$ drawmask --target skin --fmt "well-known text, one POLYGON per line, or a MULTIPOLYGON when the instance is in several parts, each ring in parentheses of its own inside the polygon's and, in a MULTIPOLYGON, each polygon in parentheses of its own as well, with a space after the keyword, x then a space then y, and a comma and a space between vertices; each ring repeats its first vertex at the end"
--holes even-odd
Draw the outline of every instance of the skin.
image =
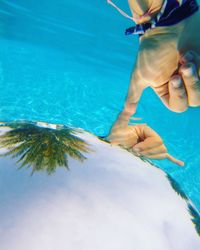
POLYGON ((132 15, 136 20, 136 21, 137 24, 146 22, 148 21, 158 13, 164 1, 165 0, 155 0, 157 1, 146 0, 140 1, 142 0, 128 0, 128 1, 132 15), (137 18, 138 19, 140 20, 137 21, 137 18))
MULTIPOLYGON (((137 105, 144 89, 150 87, 153 89, 167 108, 175 112, 184 112, 189 106, 194 107, 200 106, 200 83, 199 79, 200 71, 200 58, 198 55, 200 52, 200 33, 196 31, 197 24, 200 24, 200 14, 199 11, 193 15, 177 24, 169 27, 159 27, 147 31, 140 39, 140 45, 135 65, 131 77, 130 84, 124 107, 111 129, 109 137, 111 141, 121 144, 123 136, 126 136, 123 131, 129 131, 128 125, 130 117, 136 112, 137 105)), ((162 5, 163 1, 143 0, 129 0, 130 8, 134 17, 141 23, 149 20, 158 13, 162 5)), ((126 147, 126 139, 122 144, 126 147)))
MULTIPOLYGON (((200 14, 198 11, 197 13, 177 24, 169 27, 160 27, 149 30, 140 38, 140 46, 137 57, 136 63, 131 76, 130 86, 126 100, 124 111, 130 113, 130 115, 134 114, 136 109, 137 104, 144 89, 150 86, 156 93, 167 107, 173 111, 178 112, 182 112, 186 110, 188 106, 196 107, 200 105, 200 88, 197 88, 196 92, 191 94, 193 92, 189 86, 185 86, 185 89, 180 89, 181 98, 184 92, 188 98, 183 101, 180 100, 179 93, 173 94, 174 89, 173 82, 178 78, 177 72, 185 67, 187 68, 191 65, 183 65, 179 67, 181 56, 189 50, 195 51, 196 53, 200 53, 200 46, 199 42, 200 38, 200 33, 196 31, 196 24, 200 23, 200 14), (173 81, 170 77, 174 74, 173 81), (177 105, 177 100, 178 102, 181 105, 177 105)), ((151 9, 156 11, 149 14, 150 16, 156 14, 159 8, 157 3, 160 2, 160 8, 163 1, 137 1, 129 0, 130 7, 134 15, 140 15, 142 12, 142 6, 145 6, 139 3, 147 3, 151 9)), ((198 70, 198 74, 200 73, 199 60, 197 60, 198 70)), ((143 10, 147 12, 147 9, 143 10)))
MULTIPOLYGON (((123 145, 125 148, 130 149, 138 156, 144 156, 151 159, 164 159, 166 158, 178 165, 180 166, 184 166, 184 162, 178 160, 169 154, 160 136, 153 130, 145 124, 137 124, 139 125, 131 126, 126 126, 120 133, 120 139, 116 142, 113 140, 111 144, 118 145, 123 145)), ((113 139, 115 139, 111 136, 116 137, 117 135, 118 134, 114 134, 110 136, 111 141, 113 139)), ((120 132, 116 131, 116 133, 120 132)))
MULTIPOLYGON (((138 124, 133 126, 129 126, 129 119, 123 119, 118 123, 113 126, 110 135, 108 137, 112 144, 117 145, 121 145, 128 149, 132 149, 135 154, 143 156, 153 159, 162 159, 166 158, 175 163, 181 166, 184 166, 184 162, 178 160, 170 155, 167 150, 160 136, 152 129, 146 125, 142 124, 138 124)), ((200 82, 197 71, 197 68, 194 63, 195 59, 195 54, 194 52, 191 58, 191 53, 187 54, 180 59, 184 62, 191 65, 192 70, 188 70, 188 68, 182 71, 186 73, 180 73, 180 83, 183 87, 184 85, 193 87, 195 92, 196 87, 200 84, 200 82), (192 60, 193 57, 193 61, 192 60)))

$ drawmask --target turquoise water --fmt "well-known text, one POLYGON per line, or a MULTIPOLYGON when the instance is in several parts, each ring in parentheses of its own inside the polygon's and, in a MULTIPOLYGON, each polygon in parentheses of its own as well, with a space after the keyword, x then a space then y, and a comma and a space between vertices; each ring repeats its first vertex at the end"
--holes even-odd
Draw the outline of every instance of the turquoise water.
MULTIPOLYGON (((130 73, 133 66, 138 47, 138 37, 124 37, 124 30, 131 25, 130 21, 123 18, 102 0, 86 0, 81 2, 72 0, 42 0, 38 1, 32 0, 25 0, 11 1, 1 0, 0 5, 0 86, 1 93, 0 104, 0 120, 7 121, 23 119, 28 120, 40 120, 55 123, 62 123, 83 128, 98 135, 104 135, 108 133, 109 129, 122 107, 128 86, 130 73)), ((142 122, 146 122, 162 136, 170 152, 187 163, 185 168, 180 168, 168 161, 155 161, 160 167, 175 177, 187 194, 200 209, 200 143, 199 139, 200 115, 200 108, 190 109, 183 114, 176 114, 169 111, 164 107, 153 92, 149 89, 144 92, 138 108, 138 116, 143 118, 142 122)), ((128 7, 121 3, 121 6, 128 9, 128 7)))

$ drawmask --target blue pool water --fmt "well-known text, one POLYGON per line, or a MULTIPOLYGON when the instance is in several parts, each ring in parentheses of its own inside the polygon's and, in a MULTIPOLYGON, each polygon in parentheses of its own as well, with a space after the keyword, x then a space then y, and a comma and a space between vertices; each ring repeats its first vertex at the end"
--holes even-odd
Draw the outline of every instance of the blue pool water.
MULTIPOLYGON (((23 119, 28 120, 40 120, 55 123, 61 123, 83 128, 98 135, 104 135, 108 133, 109 129, 122 107, 128 86, 130 73, 133 66, 138 47, 138 37, 124 37, 124 30, 131 25, 130 21, 123 18, 102 0, 87 0, 83 1, 65 0, 42 0, 38 1, 32 0, 1 0, 0 5, 0 86, 1 93, 0 104, 0 120, 7 121, 23 119)), ((138 108, 138 116, 143 118, 142 122, 146 122, 161 135, 172 154, 186 162, 186 167, 180 168, 168 161, 156 161, 154 162, 167 172, 172 174, 200 210, 200 142, 199 138, 200 118, 200 108, 190 109, 183 114, 176 114, 169 111, 164 107, 153 92, 149 88, 143 95, 138 108)), ((119 2, 124 9, 128 10, 128 6, 119 2)))

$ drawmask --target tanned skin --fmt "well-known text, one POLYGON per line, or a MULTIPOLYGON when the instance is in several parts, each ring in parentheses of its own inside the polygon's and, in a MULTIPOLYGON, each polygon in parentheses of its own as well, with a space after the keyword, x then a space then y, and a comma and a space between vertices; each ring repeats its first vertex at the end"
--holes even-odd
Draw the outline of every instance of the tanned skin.
MULTIPOLYGON (((140 44, 135 65, 132 72, 129 88, 124 107, 111 129, 109 137, 111 141, 126 146, 129 137, 131 137, 131 133, 128 125, 130 117, 136 112, 137 105, 144 89, 150 87, 155 91, 167 108, 175 112, 184 112, 189 106, 193 107, 200 106, 200 83, 198 77, 200 73, 200 57, 196 54, 200 53, 200 32, 197 31, 198 25, 200 25, 200 16, 199 11, 177 24, 169 27, 158 27, 146 31, 144 35, 140 37, 140 44), (188 63, 190 56, 197 67, 197 72, 192 71, 194 66, 192 63, 188 63), (179 76, 179 72, 183 72, 184 84, 180 84, 181 80, 179 76), (195 51, 188 54, 187 51, 195 51), (187 55, 186 58, 182 55, 187 55)), ((138 20, 138 23, 143 23, 148 21, 159 12, 163 4, 163 0, 129 0, 130 9, 134 18, 138 20)), ((151 141, 146 147, 150 149, 153 142, 151 141)), ((164 152, 155 151, 158 156, 164 152)), ((161 148, 164 149, 164 143, 161 148)), ((142 141, 146 141, 144 137, 142 141)), ((145 147, 141 150, 145 151, 145 147)), ((165 154, 166 157, 167 150, 165 154)))

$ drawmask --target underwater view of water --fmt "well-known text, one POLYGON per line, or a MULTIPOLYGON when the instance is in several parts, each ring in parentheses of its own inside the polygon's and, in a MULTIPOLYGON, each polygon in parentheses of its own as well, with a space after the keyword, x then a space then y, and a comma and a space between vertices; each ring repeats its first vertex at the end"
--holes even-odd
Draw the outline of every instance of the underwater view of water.
MULTIPOLYGON (((124 33, 125 29, 133 24, 130 21, 122 17, 102 0, 87 0, 83 1, 65 0, 42 0, 38 1, 32 0, 1 0, 0 5, 0 88, 1 92, 0 105, 0 121, 26 120, 59 123, 82 128, 97 135, 107 135, 112 124, 123 105, 129 83, 130 74, 136 57, 138 46, 138 37, 134 36, 126 37, 124 33)), ((178 181, 182 188, 200 210, 200 142, 199 138, 200 118, 200 108, 190 108, 186 113, 176 114, 166 109, 151 89, 147 89, 141 98, 137 112, 137 116, 143 118, 142 123, 146 123, 160 134, 168 148, 170 153, 186 162, 186 166, 181 168, 166 160, 153 162, 158 166, 171 175, 178 181)), ((128 11, 128 4, 117 1, 123 8, 128 11)))

